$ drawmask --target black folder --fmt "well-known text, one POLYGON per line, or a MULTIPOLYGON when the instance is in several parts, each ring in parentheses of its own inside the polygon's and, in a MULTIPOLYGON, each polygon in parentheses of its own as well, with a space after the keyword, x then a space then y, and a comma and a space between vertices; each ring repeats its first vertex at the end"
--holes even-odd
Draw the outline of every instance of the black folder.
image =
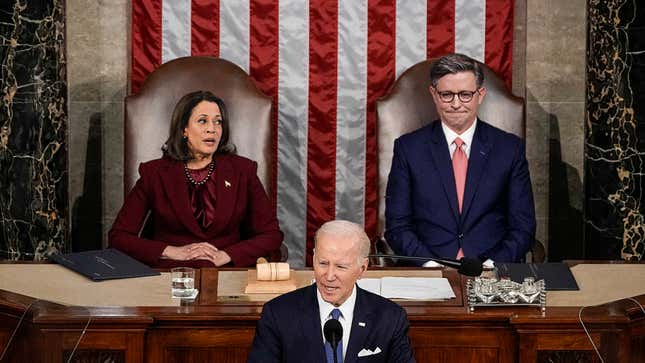
POLYGON ((48 257, 52 260, 95 281, 150 276, 159 275, 160 273, 129 256, 115 249, 104 249, 65 254, 54 254, 48 257))
POLYGON ((547 291, 560 290, 579 290, 577 283, 568 265, 564 263, 495 263, 499 278, 508 277, 515 282, 522 283, 525 277, 532 277, 537 281, 543 279, 545 280, 545 287, 547 291))

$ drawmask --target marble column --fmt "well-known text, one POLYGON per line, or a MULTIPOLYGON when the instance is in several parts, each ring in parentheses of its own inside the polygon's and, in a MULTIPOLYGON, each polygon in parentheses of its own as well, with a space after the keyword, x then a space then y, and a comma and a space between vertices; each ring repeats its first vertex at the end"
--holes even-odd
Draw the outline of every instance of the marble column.
POLYGON ((645 4, 630 0, 588 0, 587 109, 585 131, 585 258, 609 258, 635 260, 643 260, 645 231, 643 201, 644 141, 645 120, 644 103, 645 85, 643 81, 645 68, 645 4))
POLYGON ((0 5, 0 58, 2 65, 0 87, 0 217, 0 258, 15 260, 40 260, 52 252, 69 250, 67 215, 68 211, 67 152, 66 138, 67 128, 67 94, 65 49, 64 0, 46 0, 35 2, 20 0, 1 0, 0 5))

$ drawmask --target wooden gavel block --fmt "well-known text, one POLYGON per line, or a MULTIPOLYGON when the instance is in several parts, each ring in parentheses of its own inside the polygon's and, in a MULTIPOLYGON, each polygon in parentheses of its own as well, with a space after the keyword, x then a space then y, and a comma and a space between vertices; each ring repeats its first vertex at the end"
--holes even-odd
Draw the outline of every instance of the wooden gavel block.
POLYGON ((277 263, 271 262, 267 262, 267 260, 263 258, 259 258, 256 265, 257 277, 257 281, 276 281, 289 280, 290 276, 290 267, 288 263, 281 262, 277 263))

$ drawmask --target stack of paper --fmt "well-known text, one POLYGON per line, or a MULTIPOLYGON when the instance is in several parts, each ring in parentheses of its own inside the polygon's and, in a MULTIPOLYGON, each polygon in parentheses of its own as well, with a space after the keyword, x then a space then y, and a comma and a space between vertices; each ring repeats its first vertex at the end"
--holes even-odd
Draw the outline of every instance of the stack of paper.
POLYGON ((430 278, 408 277, 384 277, 377 279, 369 278, 357 280, 358 286, 364 289, 387 298, 394 299, 436 300, 456 298, 449 282, 446 278, 430 278))

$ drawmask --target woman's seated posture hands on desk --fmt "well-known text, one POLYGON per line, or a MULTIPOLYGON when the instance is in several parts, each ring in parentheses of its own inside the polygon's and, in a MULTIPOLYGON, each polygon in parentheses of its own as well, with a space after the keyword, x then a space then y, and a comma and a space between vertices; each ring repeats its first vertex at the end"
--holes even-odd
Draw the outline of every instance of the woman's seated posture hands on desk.
POLYGON ((208 242, 203 242, 199 243, 194 243, 183 246, 167 246, 162 253, 162 258, 181 261, 196 260, 206 260, 211 262, 216 266, 221 266, 230 262, 231 260, 230 256, 224 251, 220 251, 208 242))
POLYGON ((118 249, 153 267, 193 266, 200 267, 231 265, 236 266, 252 266, 257 258, 279 249, 283 235, 279 228, 276 216, 257 174, 257 163, 234 154, 234 147, 229 142, 229 130, 226 109, 222 100, 207 91, 197 91, 185 95, 178 103, 173 113, 168 139, 162 148, 163 158, 140 164, 139 168, 140 178, 128 195, 109 233, 110 246, 118 249), (152 236, 140 235, 145 222, 152 224, 152 236))

